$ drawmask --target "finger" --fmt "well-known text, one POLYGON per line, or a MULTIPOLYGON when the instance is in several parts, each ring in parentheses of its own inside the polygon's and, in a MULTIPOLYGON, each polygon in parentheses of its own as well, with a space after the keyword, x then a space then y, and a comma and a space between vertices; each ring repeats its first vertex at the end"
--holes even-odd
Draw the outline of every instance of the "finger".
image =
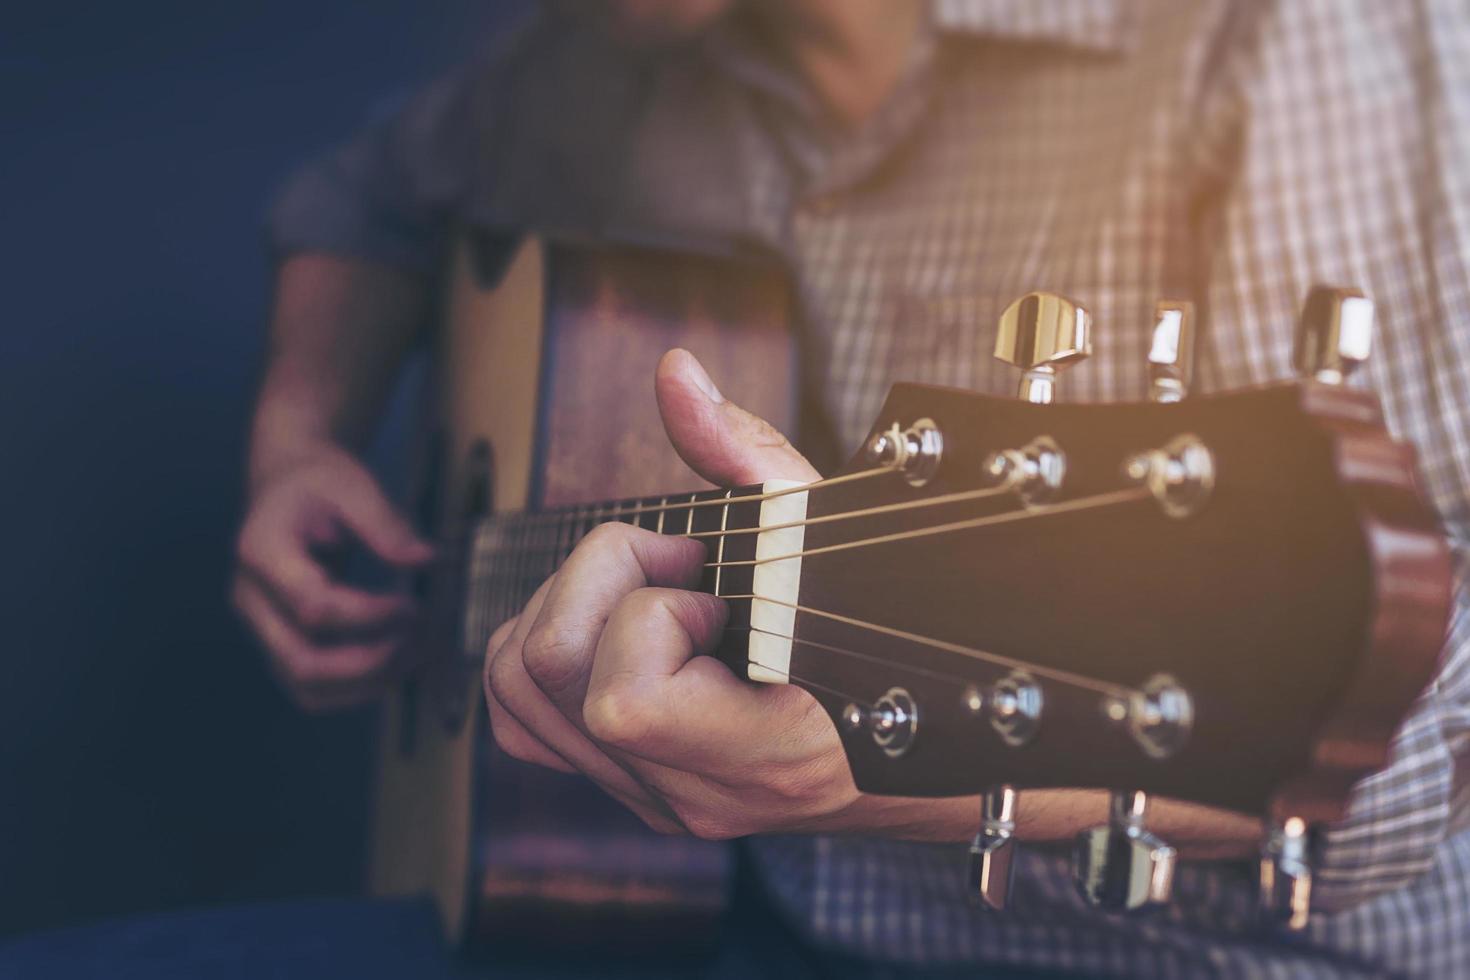
POLYGON ((520 761, 567 773, 577 773, 576 768, 537 739, 503 707, 487 683, 486 687, 487 711, 490 719, 494 740, 502 751, 520 761))
POLYGON ((324 568, 312 558, 304 542, 285 531, 270 534, 247 528, 240 547, 241 570, 266 589, 299 629, 314 634, 337 632, 365 632, 388 629, 413 619, 417 605, 411 597, 394 593, 376 593, 344 586, 331 580, 324 568))
POLYGON ((584 710, 588 730, 598 740, 651 763, 721 779, 738 774, 750 764, 750 739, 763 738, 762 760, 766 765, 799 764, 810 757, 831 727, 814 700, 803 690, 785 685, 750 684, 739 679, 716 659, 696 655, 716 646, 724 620, 724 605, 712 596, 664 589, 644 589, 629 596, 610 617, 597 649, 584 710))
POLYGON ((387 563, 401 567, 416 567, 429 561, 434 553, 431 545, 418 536, 385 495, 376 481, 364 470, 355 469, 340 472, 330 499, 338 517, 370 550, 387 563))
POLYGON ((529 733, 502 705, 492 689, 489 668, 498 652, 510 636, 519 620, 512 618, 496 629, 490 639, 482 672, 482 684, 495 743, 509 755, 521 761, 568 773, 576 772, 575 768, 529 733))
POLYGON ((548 699, 527 673, 522 658, 522 648, 529 625, 541 610, 548 592, 561 577, 560 573, 539 588, 507 638, 486 668, 486 683, 490 696, 537 741, 592 779, 647 820, 653 815, 673 823, 673 816, 637 779, 600 749, 548 699))
POLYGON ((580 544, 556 575, 554 583, 524 638, 522 657, 527 672, 540 689, 572 722, 582 728, 581 711, 598 642, 609 616, 626 595, 649 585, 674 587, 695 585, 700 575, 707 551, 701 543, 620 524, 600 525, 580 544))
POLYGON ((718 486, 733 487, 784 478, 808 483, 818 478, 817 472, 780 432, 764 420, 724 399, 701 365, 687 350, 673 349, 663 356, 656 370, 655 391, 666 430, 675 450, 696 473, 718 486))
POLYGON ((376 694, 391 676, 391 669, 402 646, 401 637, 367 643, 319 646, 304 634, 280 612, 265 592, 248 579, 241 579, 234 591, 234 603, 270 653, 270 660, 292 693, 307 694, 316 702, 328 694, 351 697, 355 700, 364 700, 376 694))

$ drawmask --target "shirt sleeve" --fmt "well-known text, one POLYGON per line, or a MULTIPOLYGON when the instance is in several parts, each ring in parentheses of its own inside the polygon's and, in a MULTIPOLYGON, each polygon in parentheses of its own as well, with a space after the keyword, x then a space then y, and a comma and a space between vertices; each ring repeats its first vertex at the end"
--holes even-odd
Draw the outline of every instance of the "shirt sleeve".
POLYGON ((383 113, 354 138, 304 166, 289 179, 270 210, 267 222, 268 243, 277 261, 297 252, 318 251, 365 258, 429 273, 440 265, 448 222, 470 195, 480 150, 493 140, 498 114, 492 97, 522 27, 494 50, 442 78, 383 113))

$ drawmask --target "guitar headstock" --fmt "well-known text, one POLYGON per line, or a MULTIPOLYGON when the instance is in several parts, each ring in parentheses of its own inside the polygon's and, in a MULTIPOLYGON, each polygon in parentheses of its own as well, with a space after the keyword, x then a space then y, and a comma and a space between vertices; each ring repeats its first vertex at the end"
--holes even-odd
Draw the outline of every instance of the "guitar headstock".
POLYGON ((1004 905, 1017 788, 1098 787, 1114 790, 1113 821, 1079 841, 1079 875, 1085 894, 1104 907, 1129 908, 1166 897, 1173 852, 1144 827, 1146 799, 1153 794, 1267 817, 1273 833, 1262 886, 1275 915, 1298 924, 1306 919, 1306 829, 1338 818, 1353 782, 1384 764, 1391 735, 1433 672, 1448 614, 1450 575, 1447 550, 1416 488, 1413 451, 1386 435, 1374 397, 1338 383, 1366 353, 1372 303, 1351 291, 1318 289, 1307 303, 1296 357, 1304 380, 1203 397, 1188 397, 1192 313, 1187 304, 1161 303, 1151 353, 1152 401, 1127 404, 1051 404, 1060 369, 1088 353, 1093 338, 1087 313, 1061 297, 1031 293, 1005 311, 996 355, 1021 369, 1020 399, 999 399, 956 390, 901 384, 892 389, 862 453, 805 497, 797 597, 791 605, 789 659, 774 670, 753 652, 751 673, 807 686, 837 724, 858 788, 880 794, 951 796, 987 792, 985 824, 974 846, 976 887, 991 905, 1004 905))

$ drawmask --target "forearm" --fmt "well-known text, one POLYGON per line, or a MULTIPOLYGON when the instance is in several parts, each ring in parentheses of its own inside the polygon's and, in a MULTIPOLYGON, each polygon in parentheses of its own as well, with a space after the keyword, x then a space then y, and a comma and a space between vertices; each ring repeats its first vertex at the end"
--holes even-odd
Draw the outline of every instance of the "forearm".
POLYGON ((428 297, 426 280, 389 266, 319 253, 303 253, 287 259, 279 269, 263 381, 252 425, 249 476, 251 487, 327 442, 356 448, 366 440, 388 394, 394 377, 425 317, 428 297))

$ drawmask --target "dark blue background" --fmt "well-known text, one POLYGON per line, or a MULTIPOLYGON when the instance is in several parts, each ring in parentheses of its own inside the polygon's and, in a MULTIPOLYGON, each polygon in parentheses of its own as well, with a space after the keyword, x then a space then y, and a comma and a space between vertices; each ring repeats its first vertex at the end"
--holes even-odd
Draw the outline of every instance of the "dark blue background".
POLYGON ((0 29, 0 491, 0 587, 0 935, 132 911, 290 895, 351 892, 360 879, 373 717, 367 712, 330 719, 303 719, 275 691, 251 642, 226 610, 228 555, 238 517, 245 418, 259 363, 269 278, 259 228, 269 197, 295 164, 349 134, 383 99, 432 77, 525 5, 501 0, 294 0, 243 4, 162 3, 9 4, 0 29))

